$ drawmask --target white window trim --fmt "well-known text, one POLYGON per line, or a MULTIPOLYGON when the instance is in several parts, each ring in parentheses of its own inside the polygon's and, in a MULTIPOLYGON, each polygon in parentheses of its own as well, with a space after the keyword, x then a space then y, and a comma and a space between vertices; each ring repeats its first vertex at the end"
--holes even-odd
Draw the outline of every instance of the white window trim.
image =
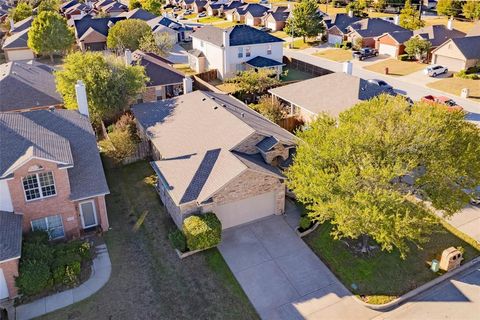
POLYGON ((98 226, 98 222, 97 211, 94 199, 89 200, 80 202, 79 203, 79 208, 82 225, 83 229, 91 228, 97 226, 98 226), (85 226, 84 218, 83 217, 83 213, 81 205, 85 203, 92 203, 93 210, 94 212, 95 224, 90 226, 85 226))
MULTIPOLYGON (((65 230, 63 222, 63 218, 62 218, 61 214, 53 214, 52 216, 60 216, 61 226, 62 224, 63 233, 64 235, 60 237, 54 238, 49 238, 51 239, 49 240, 54 240, 58 239, 65 238, 65 230)), ((48 219, 46 219, 51 216, 45 216, 45 217, 30 220, 31 230, 34 231, 33 226, 33 221, 36 220, 44 219, 46 223, 47 227, 46 233, 47 232, 48 234, 48 219)), ((50 233, 49 236, 50 237, 50 233)))
POLYGON ((53 171, 47 171, 45 172, 37 172, 29 174, 26 176, 22 177, 21 181, 22 185, 22 188, 24 192, 24 197, 26 202, 31 202, 52 197, 57 196, 57 189, 56 185, 55 178, 53 171), (37 181, 39 185, 40 197, 33 199, 28 200, 27 198, 26 191, 23 184, 23 180, 28 176, 32 176, 30 175, 36 175, 37 181), (43 196, 43 193, 41 189, 42 187, 40 184, 40 180, 38 176, 41 173, 47 173, 49 172, 52 174, 53 184, 53 185, 55 189, 55 194, 50 195, 46 196, 43 196))

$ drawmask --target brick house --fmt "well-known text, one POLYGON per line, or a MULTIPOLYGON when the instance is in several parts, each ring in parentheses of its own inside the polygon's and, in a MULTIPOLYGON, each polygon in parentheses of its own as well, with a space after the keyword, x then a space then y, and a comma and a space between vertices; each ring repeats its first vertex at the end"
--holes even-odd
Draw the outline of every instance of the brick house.
POLYGON ((154 160, 151 164, 158 176, 157 190, 161 199, 167 210, 180 229, 185 218, 194 213, 214 212, 220 220, 224 229, 274 214, 284 214, 285 196, 285 177, 279 169, 291 160, 291 156, 295 147, 295 136, 263 117, 235 98, 225 94, 196 91, 173 99, 136 105, 132 109, 138 123, 138 127, 144 138, 150 140, 154 160))
POLYGON ((387 32, 376 38, 375 44, 375 48, 379 51, 379 54, 388 55, 393 58, 398 58, 398 56, 405 53, 405 42, 409 40, 413 36, 413 32, 408 30, 404 30, 406 31, 401 31, 387 32))
POLYGON ((366 18, 352 23, 347 27, 348 33, 347 40, 351 42, 355 45, 359 39, 361 42, 361 46, 366 47, 375 48, 376 42, 376 38, 387 32, 400 32, 409 31, 389 21, 378 18, 366 18))
MULTIPOLYGON (((99 229, 106 231, 109 226, 106 208, 105 196, 109 191, 97 147, 95 136, 88 117, 76 111, 52 108, 48 110, 38 110, 22 112, 0 113, 0 156, 0 221, 7 221, 10 227, 0 229, 0 239, 4 237, 13 238, 12 233, 21 240, 21 235, 32 230, 46 230, 52 240, 78 238, 87 231, 99 229)), ((14 298, 17 293, 12 284, 18 272, 18 261, 21 251, 16 240, 7 242, 7 246, 0 246, 0 290, 3 294, 0 298, 14 298), (8 297, 2 287, 2 283, 8 286, 8 297)))

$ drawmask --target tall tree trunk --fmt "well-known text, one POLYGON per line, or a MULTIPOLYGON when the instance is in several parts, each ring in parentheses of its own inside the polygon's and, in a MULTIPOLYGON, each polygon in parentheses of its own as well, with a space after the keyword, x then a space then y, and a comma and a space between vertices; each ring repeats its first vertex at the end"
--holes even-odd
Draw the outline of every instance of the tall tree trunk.
POLYGON ((50 60, 53 64, 54 60, 53 57, 53 53, 51 52, 49 53, 50 59, 50 60))
POLYGON ((364 234, 362 236, 362 250, 361 248, 362 253, 367 253, 369 248, 368 247, 368 242, 369 238, 368 235, 364 234))

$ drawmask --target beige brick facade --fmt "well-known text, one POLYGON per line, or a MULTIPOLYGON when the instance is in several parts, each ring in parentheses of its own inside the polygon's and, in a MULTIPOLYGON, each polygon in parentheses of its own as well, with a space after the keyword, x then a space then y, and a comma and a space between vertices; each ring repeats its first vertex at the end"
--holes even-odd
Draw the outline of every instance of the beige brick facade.
POLYGON ((15 285, 15 279, 18 275, 18 270, 19 260, 18 258, 16 259, 8 260, 8 261, 0 263, 0 268, 3 272, 7 285, 9 293, 9 297, 13 299, 14 298, 18 295, 18 290, 16 286, 15 285))
POLYGON ((142 94, 142 98, 143 102, 153 102, 157 101, 156 87, 147 87, 145 91, 142 94))

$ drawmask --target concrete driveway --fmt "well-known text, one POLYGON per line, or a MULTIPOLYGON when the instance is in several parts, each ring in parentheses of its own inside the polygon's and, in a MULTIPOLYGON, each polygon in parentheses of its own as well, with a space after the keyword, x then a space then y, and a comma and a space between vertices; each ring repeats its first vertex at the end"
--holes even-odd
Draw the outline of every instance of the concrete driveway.
POLYGON ((297 235, 282 216, 273 216, 259 221, 225 230, 219 250, 260 316, 264 319, 302 319, 307 318, 350 319, 368 319, 378 314, 376 312, 364 307, 354 300, 349 291, 341 284, 321 261, 297 235))
POLYGON ((476 241, 480 242, 480 207, 469 205, 463 209, 459 212, 455 214, 451 217, 445 219, 448 223, 452 225, 459 230, 475 239, 476 241))

